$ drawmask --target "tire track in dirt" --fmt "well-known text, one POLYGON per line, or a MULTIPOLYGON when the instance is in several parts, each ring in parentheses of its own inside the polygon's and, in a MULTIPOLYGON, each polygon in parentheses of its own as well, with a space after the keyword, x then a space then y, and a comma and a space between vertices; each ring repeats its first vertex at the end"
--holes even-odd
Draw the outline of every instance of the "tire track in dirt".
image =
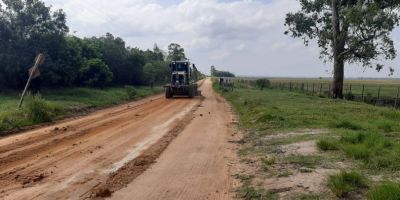
POLYGON ((114 191, 124 186, 155 160, 183 127, 182 124, 189 124, 184 120, 191 119, 190 114, 201 99, 180 99, 166 100, 158 96, 140 101, 99 111, 89 115, 75 119, 63 121, 54 125, 3 138, 0 138, 0 198, 5 199, 82 199, 92 196, 94 189, 104 186, 111 186, 109 190, 114 191), (138 154, 111 174, 109 170, 114 168, 116 163, 123 161, 130 153, 134 149, 138 154), (162 130, 151 131, 156 127, 164 124, 162 130))

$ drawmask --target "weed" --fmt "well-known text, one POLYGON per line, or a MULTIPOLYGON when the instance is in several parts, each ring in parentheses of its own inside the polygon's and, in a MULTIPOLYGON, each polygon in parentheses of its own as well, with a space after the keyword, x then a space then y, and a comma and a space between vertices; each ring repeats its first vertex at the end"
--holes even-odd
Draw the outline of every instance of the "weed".
POLYGON ((354 130, 360 130, 363 128, 360 125, 352 121, 348 120, 342 120, 338 122, 337 122, 334 124, 333 125, 334 128, 338 128, 354 130))
POLYGON ((51 105, 44 99, 40 96, 31 96, 33 97, 29 97, 29 99, 26 105, 27 114, 29 119, 33 121, 31 122, 38 123, 49 122, 53 120, 53 117, 57 115, 57 113, 62 112, 62 108, 52 105, 51 105))
POLYGON ((340 174, 334 175, 329 176, 328 182, 328 186, 334 194, 338 197, 344 197, 348 195, 349 193, 358 191, 362 189, 367 187, 366 179, 360 174, 356 172, 341 172, 340 174))
POLYGON ((137 97, 137 93, 138 93, 136 89, 132 86, 126 86, 124 87, 127 94, 128 100, 131 100, 136 98, 137 97))
POLYGON ((274 157, 269 157, 267 158, 263 158, 262 161, 264 165, 268 165, 269 166, 275 164, 276 160, 276 158, 274 157))
POLYGON ((262 189, 257 189, 251 186, 242 186, 238 191, 238 193, 239 197, 245 200, 271 200, 278 199, 278 195, 276 194, 274 194, 266 190, 262 189))
POLYGON ((280 173, 276 176, 281 177, 288 177, 292 175, 293 175, 293 173, 287 170, 282 170, 284 171, 278 172, 280 173))
POLYGON ((338 150, 339 148, 339 142, 337 140, 333 139, 322 139, 317 142, 317 144, 318 148, 324 151, 334 150, 338 150))
POLYGON ((294 196, 290 199, 297 200, 318 200, 322 199, 320 195, 314 194, 298 194, 294 196))
POLYGON ((298 155, 294 156, 290 156, 286 157, 286 161, 290 163, 291 164, 297 165, 300 167, 314 168, 318 165, 320 165, 323 159, 321 156, 311 156, 298 155))

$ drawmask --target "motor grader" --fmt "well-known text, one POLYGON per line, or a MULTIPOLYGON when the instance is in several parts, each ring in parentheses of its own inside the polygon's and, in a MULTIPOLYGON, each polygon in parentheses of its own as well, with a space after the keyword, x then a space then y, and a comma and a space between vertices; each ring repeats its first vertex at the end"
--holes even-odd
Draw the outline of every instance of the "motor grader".
POLYGON ((164 86, 165 90, 165 96, 167 99, 172 98, 175 96, 186 96, 190 98, 201 95, 201 93, 198 89, 197 80, 198 82, 198 74, 196 66, 188 61, 172 61, 169 66, 171 70, 171 82, 164 86))

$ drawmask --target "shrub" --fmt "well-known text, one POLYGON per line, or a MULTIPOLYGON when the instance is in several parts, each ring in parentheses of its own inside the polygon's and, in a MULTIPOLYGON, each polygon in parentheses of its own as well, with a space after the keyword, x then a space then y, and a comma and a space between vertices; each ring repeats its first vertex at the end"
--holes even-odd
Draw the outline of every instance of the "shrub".
POLYGON ((317 146, 320 147, 318 148, 324 151, 334 150, 338 150, 339 148, 339 144, 337 140, 333 139, 327 140, 329 139, 322 139, 317 142, 317 146))
POLYGON ((113 80, 113 74, 111 70, 109 68, 102 60, 98 59, 91 59, 84 62, 80 70, 80 77, 82 82, 86 85, 92 87, 103 87, 105 86, 113 80))
POLYGON ((270 80, 268 79, 262 78, 264 79, 260 79, 256 80, 256 85, 259 89, 264 90, 262 89, 266 88, 270 87, 270 80))
POLYGON ((338 197, 344 197, 350 193, 350 192, 354 192, 363 188, 367 187, 366 179, 360 174, 356 172, 341 172, 340 174, 334 175, 329 176, 328 182, 328 186, 334 194, 338 197))
POLYGON ((379 185, 373 188, 373 190, 369 192, 368 197, 369 200, 399 200, 400 198, 400 184, 396 183, 384 183, 386 184, 379 185))
POLYGON ((137 96, 137 90, 132 86, 125 86, 125 90, 127 94, 128 100, 135 99, 137 96))
POLYGON ((344 94, 345 99, 348 100, 354 100, 355 99, 355 95, 351 92, 348 92, 344 94))

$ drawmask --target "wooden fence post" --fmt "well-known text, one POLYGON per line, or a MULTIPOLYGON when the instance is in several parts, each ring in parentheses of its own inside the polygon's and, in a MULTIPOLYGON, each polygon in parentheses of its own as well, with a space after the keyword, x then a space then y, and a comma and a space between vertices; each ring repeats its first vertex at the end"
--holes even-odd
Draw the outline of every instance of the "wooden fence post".
POLYGON ((400 94, 400 87, 398 87, 397 95, 395 101, 395 103, 394 107, 397 108, 398 106, 399 94, 400 96, 399 92, 400 94))
POLYGON ((350 86, 350 89, 349 93, 352 93, 352 84, 350 84, 349 88, 350 86))
POLYGON ((319 95, 322 96, 322 90, 323 84, 321 82, 320 88, 319 95))
POLYGON ((378 91, 378 96, 376 101, 376 105, 377 105, 379 100, 380 100, 381 86, 379 86, 378 91))
POLYGON ((364 103, 364 97, 365 85, 363 83, 362 88, 362 100, 364 103))
POLYGON ((289 86, 289 90, 292 91, 292 83, 290 81, 289 86))
POLYGON ((328 98, 331 98, 331 84, 329 84, 328 89, 328 98))
POLYGON ((312 95, 314 95, 315 91, 315 86, 313 82, 312 89, 312 95))

